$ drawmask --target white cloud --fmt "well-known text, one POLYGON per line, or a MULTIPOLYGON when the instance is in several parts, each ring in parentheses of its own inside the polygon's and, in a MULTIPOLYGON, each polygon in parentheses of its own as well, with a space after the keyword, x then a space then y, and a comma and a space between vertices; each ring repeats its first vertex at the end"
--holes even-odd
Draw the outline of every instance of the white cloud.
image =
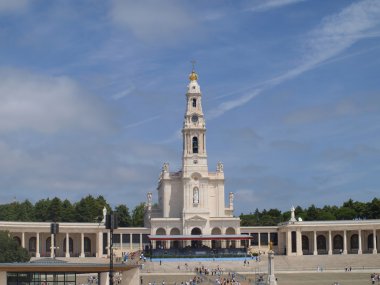
POLYGON ((274 9, 289 5, 294 4, 299 2, 303 2, 306 0, 267 0, 265 1, 260 1, 259 4, 254 5, 247 10, 249 10, 255 12, 263 12, 265 11, 274 9))
POLYGON ((233 109, 245 104, 252 100, 255 97, 261 93, 262 89, 257 89, 247 94, 242 96, 237 99, 224 102, 217 107, 218 108, 212 109, 209 113, 209 119, 213 119, 218 117, 222 115, 226 112, 233 109))
POLYGON ((110 127, 110 123, 107 111, 96 99, 92 98, 70 78, 64 77, 53 77, 33 74, 29 72, 12 69, 0 69, 0 99, 2 103, 0 106, 0 132, 20 130, 20 129, 37 131, 45 133, 52 133, 63 129, 74 128, 93 130, 102 130, 110 127))
MULTIPOLYGON (((264 90, 296 77, 310 70, 314 69, 327 60, 336 56, 353 45, 360 40, 372 37, 379 34, 380 16, 380 1, 366 0, 352 4, 344 9, 339 13, 326 17, 321 21, 320 25, 310 32, 307 36, 304 43, 304 50, 300 56, 300 61, 298 65, 279 76, 273 78, 264 82, 264 88, 258 88, 236 99, 224 102, 211 112, 213 118, 219 117, 228 111, 243 105, 250 101, 264 90)), ((289 1, 273 1, 285 3, 289 1)))
POLYGON ((186 10, 181 6, 179 1, 167 0, 157 1, 153 0, 135 1, 131 1, 113 0, 110 15, 112 20, 115 24, 128 29, 138 38, 144 41, 151 42, 155 41, 164 42, 168 40, 174 40, 178 36, 190 30, 193 23, 192 19, 186 10))
POLYGON ((29 1, 27 0, 0 0, 0 13, 5 12, 18 12, 23 11, 28 7, 29 1))

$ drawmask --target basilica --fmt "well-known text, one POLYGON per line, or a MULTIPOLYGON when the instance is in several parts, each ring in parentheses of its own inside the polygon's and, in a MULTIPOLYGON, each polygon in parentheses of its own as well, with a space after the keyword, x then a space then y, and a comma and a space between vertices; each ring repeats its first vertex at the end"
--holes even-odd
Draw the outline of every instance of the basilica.
MULTIPOLYGON (((112 238, 116 255, 121 257, 123 253, 144 250, 155 256, 186 253, 199 256, 211 254, 224 255, 244 255, 248 253, 267 253, 270 246, 277 255, 291 255, 378 254, 379 247, 378 238, 380 234, 380 220, 312 221, 296 220, 293 207, 290 220, 277 226, 241 227, 239 218, 234 216, 234 193, 229 191, 227 198, 224 183, 224 171, 221 161, 211 170, 209 169, 206 145, 206 116, 202 109, 202 96, 197 73, 193 70, 190 75, 186 95, 186 102, 182 133, 183 142, 182 159, 182 170, 172 172, 168 163, 163 164, 155 193, 147 193, 144 223, 146 227, 138 228, 127 227, 115 229, 112 238)), ((0 230, 8 230, 15 240, 35 257, 69 257, 88 258, 92 257, 107 258, 110 253, 110 232, 105 227, 104 223, 59 223, 59 233, 53 234, 49 223, 15 222, 0 221, 0 230)))

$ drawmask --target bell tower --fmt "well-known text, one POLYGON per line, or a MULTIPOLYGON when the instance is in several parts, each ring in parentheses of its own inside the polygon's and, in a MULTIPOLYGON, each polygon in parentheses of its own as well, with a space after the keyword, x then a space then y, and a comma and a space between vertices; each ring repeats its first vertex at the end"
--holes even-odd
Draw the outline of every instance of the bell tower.
POLYGON ((208 170, 206 146, 206 129, 203 111, 202 110, 202 97, 199 84, 197 83, 198 76, 193 67, 193 69, 189 77, 190 82, 187 87, 186 99, 187 103, 182 132, 183 136, 183 159, 182 157, 183 165, 183 177, 189 177, 192 173, 197 172, 203 176, 208 176, 208 170))

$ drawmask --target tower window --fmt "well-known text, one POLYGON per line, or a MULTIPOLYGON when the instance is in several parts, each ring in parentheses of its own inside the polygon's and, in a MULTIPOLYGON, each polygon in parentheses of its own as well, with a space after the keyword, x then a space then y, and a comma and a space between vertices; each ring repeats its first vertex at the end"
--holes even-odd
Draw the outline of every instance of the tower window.
POLYGON ((198 153, 198 139, 197 137, 193 137, 192 141, 192 145, 193 153, 198 153))
POLYGON ((195 101, 197 101, 194 97, 192 100, 192 105, 195 109, 197 102, 195 101))

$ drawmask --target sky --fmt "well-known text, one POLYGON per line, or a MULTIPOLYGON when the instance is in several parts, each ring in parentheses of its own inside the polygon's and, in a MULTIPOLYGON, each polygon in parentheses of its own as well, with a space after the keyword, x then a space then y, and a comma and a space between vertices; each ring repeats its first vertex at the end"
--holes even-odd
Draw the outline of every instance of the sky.
POLYGON ((202 103, 206 121, 209 171, 215 171, 218 160, 224 163, 226 200, 229 192, 235 192, 235 215, 273 208, 288 211, 292 205, 302 207, 332 205, 340 205, 349 199, 367 202, 380 195, 380 0, 351 1, 347 0, 324 1, 300 0, 233 1, 201 0, 82 1, 0 0, 0 203, 29 200, 33 203, 41 199, 57 197, 75 202, 88 195, 103 195, 112 206, 124 204, 131 208, 146 200, 146 192, 153 192, 153 200, 157 201, 157 183, 163 162, 169 162, 171 172, 181 169, 182 144, 181 131, 185 109, 188 78, 194 60, 202 92, 202 103))

